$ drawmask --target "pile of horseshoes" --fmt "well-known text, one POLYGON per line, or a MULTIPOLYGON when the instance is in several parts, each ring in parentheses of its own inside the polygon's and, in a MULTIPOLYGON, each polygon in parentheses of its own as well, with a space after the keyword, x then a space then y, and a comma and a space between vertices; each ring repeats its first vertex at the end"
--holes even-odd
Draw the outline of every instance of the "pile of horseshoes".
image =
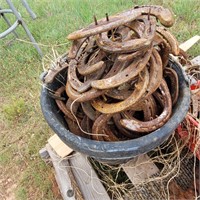
POLYGON ((104 19, 98 20, 94 16, 94 22, 87 27, 72 33, 68 35, 68 39, 72 41, 72 45, 68 53, 66 61, 60 65, 66 67, 67 77, 66 85, 59 88, 55 91, 54 97, 59 109, 63 112, 70 131, 79 136, 101 141, 116 141, 137 138, 156 130, 165 124, 171 116, 172 108, 177 102, 179 90, 178 83, 178 75, 173 69, 168 66, 169 54, 180 55, 177 39, 165 28, 172 26, 174 22, 173 15, 169 10, 159 6, 138 6, 114 16, 106 16, 104 19))

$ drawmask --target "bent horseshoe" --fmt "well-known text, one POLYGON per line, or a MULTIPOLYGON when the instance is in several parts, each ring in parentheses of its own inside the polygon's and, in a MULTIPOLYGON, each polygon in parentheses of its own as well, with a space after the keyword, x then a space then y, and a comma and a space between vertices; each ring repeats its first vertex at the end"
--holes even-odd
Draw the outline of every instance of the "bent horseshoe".
POLYGON ((132 131, 143 132, 150 132, 155 130, 159 128, 165 124, 169 118, 171 114, 172 110, 172 106, 171 97, 166 83, 163 79, 162 82, 159 88, 160 89, 165 101, 165 106, 161 114, 156 118, 150 121, 145 121, 145 122, 138 120, 134 118, 130 119, 123 119, 120 121, 123 127, 124 127, 132 131))
POLYGON ((120 102, 116 103, 106 103, 99 99, 99 98, 92 101, 91 103, 93 107, 97 110, 102 113, 109 114, 120 112, 125 110, 132 106, 136 103, 141 99, 141 97, 145 96, 146 89, 149 82, 149 73, 146 67, 145 68, 142 72, 138 82, 139 83, 135 84, 135 89, 130 96, 126 99, 120 102))

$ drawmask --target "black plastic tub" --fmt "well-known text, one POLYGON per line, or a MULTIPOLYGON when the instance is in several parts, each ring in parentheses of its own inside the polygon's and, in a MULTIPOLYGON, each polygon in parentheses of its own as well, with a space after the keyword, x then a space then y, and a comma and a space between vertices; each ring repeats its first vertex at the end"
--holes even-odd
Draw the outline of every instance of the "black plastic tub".
MULTIPOLYGON (((60 82, 55 80, 54 82, 42 88, 40 101, 43 114, 45 119, 54 132, 59 136, 61 140, 74 150, 85 154, 96 159, 97 160, 111 164, 117 164, 126 162, 134 157, 144 153, 148 152, 162 144, 165 140, 166 141, 179 124, 184 118, 189 108, 190 102, 190 91, 186 80, 183 72, 181 68, 180 64, 171 59, 170 59, 169 63, 173 69, 175 69, 178 74, 179 78, 179 86, 180 90, 178 100, 175 106, 174 106, 172 115, 168 122, 160 128, 155 131, 151 133, 136 139, 132 139, 124 141, 115 142, 111 142, 97 141, 80 137, 72 133, 68 130, 62 114, 58 112, 58 108, 53 98, 49 94, 48 88, 54 91, 61 86, 60 82)), ((58 79, 62 77, 58 77, 58 79)))

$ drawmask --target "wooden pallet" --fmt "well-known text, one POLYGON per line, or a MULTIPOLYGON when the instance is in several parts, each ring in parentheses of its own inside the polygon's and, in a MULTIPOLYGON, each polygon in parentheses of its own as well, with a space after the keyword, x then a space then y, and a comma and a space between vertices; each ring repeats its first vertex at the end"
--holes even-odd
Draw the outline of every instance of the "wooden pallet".
POLYGON ((75 152, 62 142, 56 134, 48 140, 48 144, 44 148, 40 150, 40 155, 45 161, 50 159, 52 163, 55 170, 55 177, 62 196, 64 200, 81 200, 85 199, 98 200, 110 200, 110 199, 105 189, 99 179, 96 173, 85 155, 75 152))
MULTIPOLYGON (((144 200, 167 199, 166 192, 166 188, 164 183, 163 185, 164 180, 158 181, 146 181, 150 178, 154 177, 159 177, 160 172, 156 165, 152 161, 146 154, 137 157, 122 165, 121 166, 124 171, 135 188, 133 191, 131 199, 127 198, 115 199, 111 198, 107 192, 92 166, 87 156, 80 153, 68 151, 68 155, 64 157, 59 156, 56 152, 60 152, 59 149, 64 148, 71 149, 65 145, 57 136, 53 136, 53 141, 51 137, 50 142, 44 148, 40 150, 40 155, 44 160, 52 163, 55 171, 55 177, 63 199, 64 200, 130 200, 135 199, 140 200, 144 200), (52 143, 55 149, 52 148, 52 143), (61 145, 54 145, 59 143, 61 145), (142 184, 144 182, 148 183, 142 184)), ((192 170, 194 166, 193 162, 188 162, 188 160, 183 160, 185 163, 182 162, 180 170, 180 175, 170 182, 169 189, 173 196, 172 199, 170 194, 170 199, 177 200, 178 195, 182 194, 187 196, 189 198, 180 198, 183 200, 190 199, 191 196, 188 196, 187 191, 188 186, 193 184, 193 178, 192 170)), ((60 154, 63 155, 63 152, 60 154)))
MULTIPOLYGON (((64 200, 77 200, 75 199, 83 200, 81 199, 90 200, 111 200, 103 185, 97 175, 91 164, 85 155, 73 151, 68 147, 55 135, 48 140, 49 142, 46 147, 40 150, 41 157, 45 160, 51 160, 52 163, 55 170, 55 174, 56 180, 62 196, 64 200), (64 149, 67 151, 62 151, 59 149, 64 149)), ((146 154, 137 157, 131 160, 127 163, 122 165, 124 171, 132 182, 133 184, 137 184, 146 179, 159 172, 158 168, 156 166, 149 158, 146 154)))

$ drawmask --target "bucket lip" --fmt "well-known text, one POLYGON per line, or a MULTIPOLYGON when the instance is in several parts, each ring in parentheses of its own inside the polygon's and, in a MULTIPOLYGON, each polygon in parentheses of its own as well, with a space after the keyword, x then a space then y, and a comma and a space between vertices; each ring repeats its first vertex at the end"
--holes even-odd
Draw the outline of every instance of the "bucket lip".
POLYGON ((64 127, 62 123, 57 119, 56 114, 52 112, 50 103, 47 98, 48 94, 46 87, 42 88, 40 100, 41 106, 42 111, 46 121, 53 130, 60 138, 62 141, 75 150, 89 155, 90 156, 103 158, 116 160, 117 159, 131 158, 140 154, 146 153, 151 150, 162 144, 172 133, 172 132, 184 118, 188 110, 190 103, 190 94, 189 87, 187 87, 187 83, 183 74, 182 70, 176 61, 172 60, 172 65, 176 64, 181 71, 182 78, 181 89, 182 89, 181 94, 185 94, 179 96, 178 101, 179 101, 173 109, 173 113, 169 120, 160 128, 144 136, 139 137, 139 138, 122 141, 113 142, 97 141, 81 137, 76 135, 72 133, 64 127))

